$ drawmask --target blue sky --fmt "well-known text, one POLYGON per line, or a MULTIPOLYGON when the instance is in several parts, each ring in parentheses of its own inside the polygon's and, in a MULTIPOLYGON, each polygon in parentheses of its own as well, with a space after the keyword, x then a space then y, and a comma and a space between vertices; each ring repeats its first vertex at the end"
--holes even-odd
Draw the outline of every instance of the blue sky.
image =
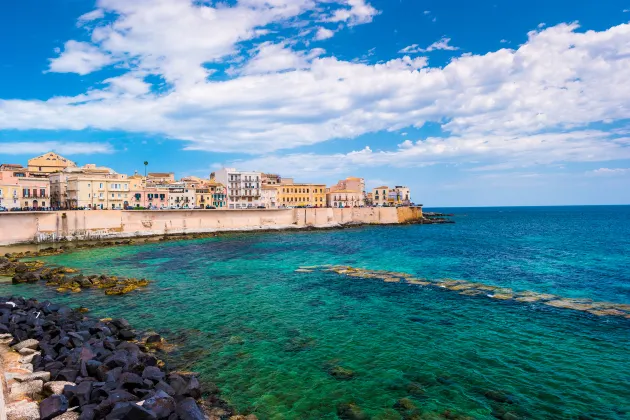
POLYGON ((202 176, 223 165, 280 173, 298 180, 332 183, 346 176, 363 176, 369 186, 408 184, 414 200, 427 206, 599 204, 630 204, 630 1, 546 1, 284 0, 199 1, 179 0, 60 0, 53 2, 24 0, 0 4, 0 162, 23 163, 30 157, 52 149, 81 163, 97 163, 127 174, 143 170, 142 161, 149 160, 150 170, 202 176))

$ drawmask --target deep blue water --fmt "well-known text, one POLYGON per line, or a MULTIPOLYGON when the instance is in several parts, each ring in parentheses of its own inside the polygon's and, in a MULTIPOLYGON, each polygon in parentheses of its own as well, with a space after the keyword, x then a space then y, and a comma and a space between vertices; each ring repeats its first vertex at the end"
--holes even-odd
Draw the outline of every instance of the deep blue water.
POLYGON ((372 226, 332 231, 237 234, 205 239, 88 250, 47 258, 49 262, 80 268, 87 272, 146 277, 154 281, 147 290, 120 297, 107 297, 99 290, 63 295, 39 285, 3 285, 0 294, 18 294, 88 306, 96 316, 123 316, 140 329, 157 330, 170 339, 184 342, 170 357, 174 361, 200 373, 202 380, 218 384, 223 396, 239 410, 255 412, 261 419, 338 419, 340 404, 355 403, 368 419, 394 419, 493 418, 514 419, 630 419, 630 318, 601 316, 534 303, 469 296, 436 287, 352 277, 328 271, 296 272, 299 267, 329 264, 398 272, 429 279, 460 279, 513 289, 626 304, 630 303, 630 206, 439 209, 456 215, 454 225, 372 226), (330 374, 335 366, 353 371, 353 378, 344 381, 330 374), (404 411, 395 402, 407 397, 416 408, 404 411))

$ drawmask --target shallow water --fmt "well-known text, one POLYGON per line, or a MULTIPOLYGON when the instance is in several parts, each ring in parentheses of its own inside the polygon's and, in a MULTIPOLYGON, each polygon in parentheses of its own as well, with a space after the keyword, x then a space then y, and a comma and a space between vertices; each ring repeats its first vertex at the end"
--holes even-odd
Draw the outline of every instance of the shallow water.
POLYGON ((418 408, 416 418, 431 418, 447 410, 481 419, 509 412, 520 418, 543 419, 567 418, 630 419, 630 319, 603 317, 541 305, 464 296, 450 290, 343 276, 332 272, 295 272, 300 266, 340 264, 374 270, 389 270, 429 278, 455 278, 522 290, 630 304, 630 207, 565 207, 553 208, 451 209, 458 214, 455 225, 372 227, 334 231, 243 234, 207 239, 88 250, 46 259, 90 272, 152 278, 155 282, 145 290, 120 297, 106 297, 100 290, 65 296, 39 285, 0 285, 1 295, 18 294, 88 306, 97 316, 124 316, 137 328, 158 330, 174 340, 187 338, 172 357, 220 387, 223 397, 240 410, 254 412, 262 419, 337 419, 337 404, 354 402, 373 419, 400 419, 402 414, 393 408, 398 398, 409 397, 418 408), (350 380, 337 379, 328 372, 336 365, 355 372, 350 380), (511 402, 495 402, 497 395, 511 402))

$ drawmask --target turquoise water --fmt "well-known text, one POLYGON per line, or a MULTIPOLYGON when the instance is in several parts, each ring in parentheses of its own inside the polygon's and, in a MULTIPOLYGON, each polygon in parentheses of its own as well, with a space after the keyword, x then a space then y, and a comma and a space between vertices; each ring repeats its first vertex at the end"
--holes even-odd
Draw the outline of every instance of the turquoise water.
POLYGON ((0 293, 32 296, 87 306, 98 316, 124 316, 137 328, 155 330, 181 345, 171 356, 177 365, 199 372, 203 380, 218 384, 224 398, 238 409, 256 413, 260 419, 336 419, 338 404, 353 402, 371 419, 436 419, 459 414, 472 418, 583 419, 630 419, 630 319, 603 317, 541 305, 466 296, 438 288, 348 277, 329 272, 297 273, 299 266, 342 264, 374 270, 391 270, 428 278, 455 278, 511 288, 630 304, 630 207, 597 207, 441 209, 458 214, 455 225, 371 227, 335 231, 239 234, 216 238, 83 251, 46 259, 90 272, 152 278, 154 282, 147 290, 120 297, 105 297, 100 290, 65 296, 38 285, 3 285, 0 293), (343 380, 329 374, 334 365, 353 371, 352 379, 343 380), (398 412, 394 403, 407 396, 418 409, 398 412))

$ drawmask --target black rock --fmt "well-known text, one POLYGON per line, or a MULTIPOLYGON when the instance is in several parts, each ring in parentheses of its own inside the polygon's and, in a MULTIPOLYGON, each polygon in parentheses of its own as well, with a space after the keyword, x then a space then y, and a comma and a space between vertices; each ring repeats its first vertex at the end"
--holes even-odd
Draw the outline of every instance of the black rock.
POLYGON ((205 418, 204 414, 198 406, 193 398, 186 398, 178 403, 176 409, 176 413, 180 420, 204 420, 205 418))
POLYGON ((96 418, 96 414, 95 409, 97 405, 95 404, 88 404, 90 405, 82 406, 81 409, 81 413, 78 420, 93 420, 96 418))
POLYGON ((105 418, 108 420, 153 420, 157 419, 156 415, 150 411, 132 402, 119 402, 121 403, 116 403, 109 415, 105 418))
POLYGON ((173 396, 177 395, 175 391, 170 385, 163 381, 160 381, 156 384, 155 389, 163 391, 169 395, 173 396))
POLYGON ((152 397, 145 400, 143 406, 154 413, 158 419, 166 419, 175 411, 176 407, 175 400, 165 392, 160 390, 152 397))
POLYGON ((185 390, 185 395, 197 399, 201 398, 201 386, 199 382, 196 377, 192 377, 189 381, 187 386, 185 390))
POLYGON ((118 381, 124 389, 131 390, 135 388, 142 388, 145 386, 143 380, 139 375, 130 372, 122 373, 118 379, 118 381))
POLYGON ((39 405, 40 414, 41 420, 49 420, 54 418, 66 412, 68 408, 68 401, 65 396, 61 395, 53 395, 41 401, 39 405))
POLYGON ((63 369, 60 369, 55 378, 55 380, 60 381, 75 382, 76 378, 78 374, 77 370, 72 368, 67 368, 63 369))
POLYGON ((134 339, 135 335, 132 331, 128 330, 120 330, 118 334, 118 337, 123 340, 130 340, 134 339))
POLYGON ((152 366, 147 366, 144 370, 142 374, 142 378, 147 379, 149 379, 157 382, 164 379, 165 375, 158 367, 152 366))
POLYGON ((153 344, 160 343, 161 341, 161 336, 158 334, 154 334, 147 337, 146 342, 148 344, 153 344))

